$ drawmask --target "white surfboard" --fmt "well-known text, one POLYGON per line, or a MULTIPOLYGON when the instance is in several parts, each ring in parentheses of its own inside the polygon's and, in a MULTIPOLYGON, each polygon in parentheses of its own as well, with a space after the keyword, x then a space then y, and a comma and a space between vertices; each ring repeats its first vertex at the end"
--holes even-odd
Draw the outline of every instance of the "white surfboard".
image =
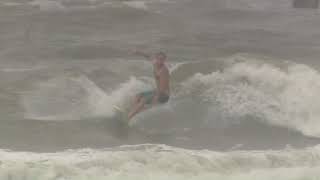
POLYGON ((127 114, 121 107, 114 105, 113 107, 114 113, 115 111, 114 119, 117 123, 116 122, 117 126, 116 125, 118 136, 122 138, 126 138, 128 137, 129 129, 129 125, 128 121, 127 114))
POLYGON ((123 123, 129 124, 128 123, 127 113, 120 107, 116 105, 114 105, 113 108, 116 114, 115 115, 116 118, 123 123))

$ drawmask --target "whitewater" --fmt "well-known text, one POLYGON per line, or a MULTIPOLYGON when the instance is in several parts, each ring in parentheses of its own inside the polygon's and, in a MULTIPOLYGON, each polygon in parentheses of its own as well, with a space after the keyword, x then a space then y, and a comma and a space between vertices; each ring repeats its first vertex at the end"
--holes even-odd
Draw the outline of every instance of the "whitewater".
POLYGON ((24 179, 28 180, 49 179, 113 179, 205 179, 209 178, 218 179, 268 179, 272 178, 283 179, 317 179, 319 176, 319 147, 308 148, 301 150, 288 149, 280 151, 234 151, 221 153, 206 150, 196 151, 182 149, 161 145, 144 144, 135 146, 122 146, 114 149, 94 150, 90 149, 72 150, 56 153, 48 153, 38 154, 21 152, 15 153, 8 151, 1 151, 1 156, 2 162, 0 176, 3 179, 24 179))

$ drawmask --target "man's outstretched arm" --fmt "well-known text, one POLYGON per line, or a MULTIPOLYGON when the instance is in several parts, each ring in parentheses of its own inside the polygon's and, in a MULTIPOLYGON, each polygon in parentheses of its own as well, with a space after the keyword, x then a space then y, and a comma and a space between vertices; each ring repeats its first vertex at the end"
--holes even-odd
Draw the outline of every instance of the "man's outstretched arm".
POLYGON ((150 55, 146 53, 141 51, 135 50, 134 53, 135 54, 143 57, 150 60, 151 59, 151 55, 150 55))

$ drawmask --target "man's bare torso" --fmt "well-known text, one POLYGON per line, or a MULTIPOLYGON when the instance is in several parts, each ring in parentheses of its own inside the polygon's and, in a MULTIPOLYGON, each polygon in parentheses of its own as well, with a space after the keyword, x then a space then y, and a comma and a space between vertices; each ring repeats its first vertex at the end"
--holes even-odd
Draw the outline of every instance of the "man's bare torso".
POLYGON ((169 71, 166 65, 164 65, 160 67, 154 67, 154 76, 156 81, 157 91, 160 94, 164 94, 169 95, 170 93, 170 76, 169 71))

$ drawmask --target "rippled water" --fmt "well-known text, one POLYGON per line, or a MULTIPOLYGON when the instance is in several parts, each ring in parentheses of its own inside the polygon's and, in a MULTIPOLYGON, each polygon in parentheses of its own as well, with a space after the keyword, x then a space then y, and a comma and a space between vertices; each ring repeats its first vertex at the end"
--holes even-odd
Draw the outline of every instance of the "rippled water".
POLYGON ((320 89, 319 58, 319 9, 294 8, 291 0, 264 1, 260 0, 142 0, 136 1, 100 0, 2 0, 0 5, 0 110, 2 117, 0 121, 0 141, 1 179, 169 179, 313 179, 319 177, 319 167, 318 148, 320 132, 319 124, 320 100, 317 94, 320 89), (127 138, 120 136, 118 126, 112 106, 116 104, 128 110, 134 94, 154 87, 150 62, 131 54, 132 49, 140 49, 149 52, 163 51, 168 54, 173 96, 167 104, 153 108, 134 117, 127 138))

